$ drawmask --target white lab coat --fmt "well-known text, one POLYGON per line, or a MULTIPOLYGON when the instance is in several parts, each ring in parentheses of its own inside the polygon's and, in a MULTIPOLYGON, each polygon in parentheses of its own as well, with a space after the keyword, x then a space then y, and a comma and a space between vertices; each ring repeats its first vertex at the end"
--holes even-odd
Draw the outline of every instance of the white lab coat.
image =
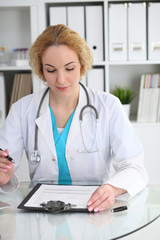
MULTIPOLYGON (((66 147, 66 158, 73 184, 99 184, 108 183, 114 186, 126 189, 128 193, 127 197, 132 197, 146 186, 147 176, 144 166, 143 159, 143 150, 128 119, 119 100, 111 94, 87 89, 89 95, 90 103, 97 108, 99 116, 97 134, 97 143, 92 150, 101 149, 97 152, 87 153, 83 153, 84 147, 81 135, 79 117, 80 111, 86 103, 86 94, 80 86, 80 95, 78 104, 75 111, 69 132, 66 147), (110 162, 114 167, 115 173, 110 176, 110 162)), ((47 181, 51 180, 58 183, 58 167, 56 151, 53 137, 51 120, 49 106, 49 92, 46 96, 41 107, 40 115, 36 120, 36 113, 45 88, 38 93, 32 94, 21 99, 13 105, 7 117, 5 125, 0 131, 0 147, 4 149, 8 147, 10 155, 16 162, 15 167, 17 168, 21 159, 24 148, 25 150, 29 164, 30 177, 32 181, 47 181), (34 164, 30 161, 30 157, 34 150, 35 128, 36 123, 38 127, 38 150, 42 160, 38 163, 34 164)), ((95 113, 88 107, 83 114, 82 131, 86 147, 91 149, 95 136, 95 113)))

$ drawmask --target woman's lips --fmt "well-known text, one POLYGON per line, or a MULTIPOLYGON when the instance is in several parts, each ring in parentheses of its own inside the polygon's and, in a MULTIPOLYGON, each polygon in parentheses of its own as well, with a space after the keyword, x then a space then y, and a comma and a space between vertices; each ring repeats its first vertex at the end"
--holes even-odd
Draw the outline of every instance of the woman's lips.
POLYGON ((56 87, 60 90, 62 90, 62 91, 67 89, 69 87, 56 87))

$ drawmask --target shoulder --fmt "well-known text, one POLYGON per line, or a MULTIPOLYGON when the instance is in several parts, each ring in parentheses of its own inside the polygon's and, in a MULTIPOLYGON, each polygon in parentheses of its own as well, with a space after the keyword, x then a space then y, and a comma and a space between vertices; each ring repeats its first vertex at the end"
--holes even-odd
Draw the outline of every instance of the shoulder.
POLYGON ((13 110, 13 109, 18 113, 20 113, 26 115, 30 109, 32 109, 36 110, 38 102, 39 102, 39 98, 40 100, 46 88, 44 88, 38 92, 33 93, 21 98, 21 99, 16 102, 12 105, 11 110, 13 110))
POLYGON ((90 100, 93 104, 100 105, 105 106, 103 107, 111 108, 118 105, 118 106, 121 105, 121 104, 118 98, 111 94, 107 92, 96 90, 90 88, 86 88, 88 92, 90 99, 90 100))

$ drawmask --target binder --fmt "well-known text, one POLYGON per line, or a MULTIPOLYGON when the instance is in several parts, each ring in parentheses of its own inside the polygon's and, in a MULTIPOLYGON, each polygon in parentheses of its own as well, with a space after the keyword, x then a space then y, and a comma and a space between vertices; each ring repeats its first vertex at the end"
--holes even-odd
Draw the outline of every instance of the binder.
POLYGON ((110 3, 112 4, 109 4, 109 60, 112 61, 126 61, 127 59, 127 5, 126 3, 114 4, 110 3))
POLYGON ((159 105, 160 95, 160 75, 158 74, 145 74, 141 76, 140 91, 139 99, 138 110, 137 121, 140 122, 155 122, 159 121, 158 116, 159 105))
POLYGON ((104 69, 102 68, 95 68, 91 69, 88 73, 87 78, 87 83, 88 87, 93 89, 96 90, 104 91, 104 69))
POLYGON ((30 73, 26 73, 22 74, 16 73, 18 74, 15 74, 13 85, 11 96, 10 104, 9 109, 10 109, 13 103, 17 101, 21 98, 27 95, 32 93, 32 75, 30 73))
POLYGON ((92 52, 93 56, 93 61, 94 63, 103 61, 104 60, 103 53, 103 10, 102 6, 86 6, 86 39, 89 46, 92 52))
POLYGON ((6 93, 5 85, 5 81, 3 73, 0 73, 0 128, 2 127, 5 121, 6 115, 6 96, 5 91, 6 93))
POLYGON ((68 27, 75 31, 79 33, 82 38, 85 38, 85 30, 83 29, 85 29, 84 25, 85 27, 84 18, 84 7, 82 6, 69 6, 68 8, 67 6, 68 20, 68 27))
POLYGON ((67 18, 66 11, 66 7, 50 7, 49 10, 49 25, 53 25, 62 24, 67 25, 67 18))
POLYGON ((36 185, 24 199, 19 205, 17 208, 26 210, 41 211, 47 211, 55 214, 57 213, 66 212, 88 212, 87 206, 87 202, 91 196, 92 194, 99 186, 80 186, 59 185, 54 185, 42 183, 37 183, 36 185), (72 205, 67 209, 62 209, 61 208, 59 212, 57 212, 55 208, 54 207, 54 211, 50 211, 50 210, 43 207, 47 202, 51 201, 51 200, 55 202, 56 201, 60 201, 64 203, 72 205))
POLYGON ((131 60, 146 60, 146 3, 129 3, 128 10, 128 59, 131 60))
POLYGON ((151 2, 153 3, 149 3, 148 10, 148 59, 151 60, 159 60, 160 58, 160 32, 159 28, 160 16, 160 1, 159 3, 151 2))

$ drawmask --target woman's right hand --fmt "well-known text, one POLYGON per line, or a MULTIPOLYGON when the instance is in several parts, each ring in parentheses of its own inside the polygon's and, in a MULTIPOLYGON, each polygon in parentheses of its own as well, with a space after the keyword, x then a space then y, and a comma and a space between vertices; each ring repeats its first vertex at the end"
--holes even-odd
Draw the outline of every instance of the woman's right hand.
POLYGON ((12 177, 14 173, 14 164, 7 159, 6 156, 10 155, 9 154, 8 150, 7 149, 3 151, 0 151, 0 186, 4 185, 9 182, 9 181, 12 177))

